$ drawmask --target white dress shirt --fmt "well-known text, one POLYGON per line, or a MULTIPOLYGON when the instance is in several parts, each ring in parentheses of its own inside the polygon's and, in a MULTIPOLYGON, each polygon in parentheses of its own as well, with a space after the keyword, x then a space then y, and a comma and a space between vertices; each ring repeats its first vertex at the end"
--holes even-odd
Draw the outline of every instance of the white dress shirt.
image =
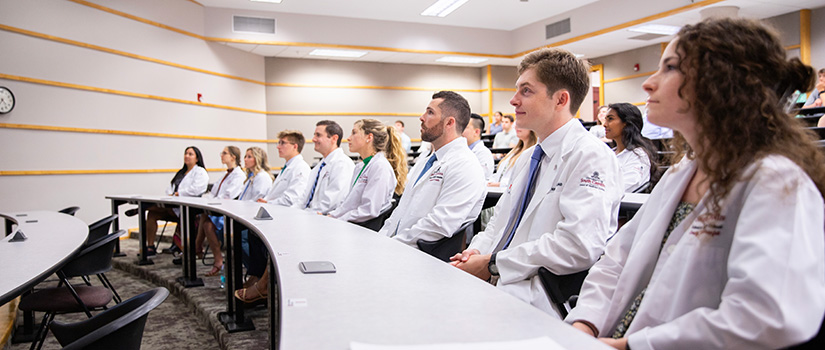
POLYGON ((427 162, 426 160, 419 161, 410 171, 405 189, 398 206, 378 233, 395 239, 417 249, 417 240, 434 241, 451 236, 465 223, 473 221, 478 217, 486 194, 486 182, 479 162, 467 145, 467 140, 461 136, 435 151, 437 159, 426 173, 416 182, 427 162))
POLYGON ((390 208, 393 195, 397 182, 393 168, 382 151, 378 152, 365 164, 364 160, 356 165, 350 182, 351 188, 348 194, 340 206, 328 214, 332 217, 351 222, 363 222, 376 217, 384 210, 390 208))
POLYGON ((625 149, 616 155, 622 176, 624 192, 631 192, 649 181, 650 177, 650 160, 646 153, 640 146, 632 150, 625 149))
POLYGON ((228 174, 224 174, 219 181, 214 184, 210 193, 213 198, 226 199, 234 199, 238 197, 243 189, 243 182, 245 178, 245 175, 241 167, 237 166, 228 174))
POLYGON ((272 185, 272 178, 266 170, 262 170, 250 178, 247 178, 243 184, 243 188, 240 195, 239 200, 248 201, 256 201, 259 199, 264 197, 270 190, 272 185))
POLYGON ((491 178, 494 168, 494 161, 493 156, 490 150, 485 146, 481 140, 479 140, 470 145, 470 148, 474 154, 477 158, 482 168, 486 180, 487 179, 491 178))
POLYGON ((510 148, 514 146, 518 143, 518 137, 515 128, 512 126, 509 132, 503 131, 503 130, 495 135, 493 143, 493 149, 504 148, 510 148))
POLYGON ((307 185, 301 200, 293 204, 293 207, 324 213, 328 213, 337 208, 349 192, 351 175, 355 166, 352 160, 339 147, 332 151, 313 168, 308 178, 307 185), (317 183, 314 194, 308 208, 306 205, 317 178, 317 183), (322 170, 321 164, 325 164, 322 170))
POLYGON ((299 202, 304 194, 311 170, 309 166, 304 160, 302 155, 298 154, 287 161, 284 167, 278 177, 274 181, 271 189, 264 198, 268 203, 284 206, 292 206, 299 202))
MULTIPOLYGON (((184 177, 179 184, 177 192, 181 197, 197 197, 205 193, 209 182, 209 177, 207 171, 203 168, 197 165, 195 165, 184 177)), ((175 191, 171 182, 165 191, 167 195, 174 195, 175 191)))
MULTIPOLYGON (((545 267, 555 274, 564 275, 586 270, 594 264, 602 254, 608 237, 616 230, 618 210, 623 193, 617 161, 613 151, 587 131, 578 120, 573 119, 540 142, 545 154, 540 163, 533 194, 508 248, 497 253, 496 262, 500 275, 497 287, 550 314, 559 317, 549 300, 537 274, 539 267, 545 267)), ((527 185, 534 146, 524 151, 516 163, 511 184, 506 187, 485 230, 474 237, 468 249, 477 249, 483 254, 493 253, 501 240, 510 234, 508 227, 511 216, 515 215, 527 185)))

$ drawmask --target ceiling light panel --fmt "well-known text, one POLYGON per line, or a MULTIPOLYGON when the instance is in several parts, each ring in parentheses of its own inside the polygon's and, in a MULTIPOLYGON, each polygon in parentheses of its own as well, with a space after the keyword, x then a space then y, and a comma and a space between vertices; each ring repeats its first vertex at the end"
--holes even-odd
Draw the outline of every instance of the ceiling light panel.
POLYGON ((437 62, 450 63, 455 63, 472 64, 484 62, 489 59, 479 57, 475 57, 453 56, 446 56, 436 60, 437 62))
POLYGON ((358 58, 364 56, 369 52, 365 51, 343 50, 321 49, 315 49, 309 53, 309 55, 316 56, 334 57, 353 58, 358 58))
POLYGON ((644 33, 666 35, 673 35, 677 33, 682 27, 676 26, 657 24, 645 24, 639 26, 633 27, 628 29, 628 31, 644 33))
POLYGON ((445 17, 467 2, 469 0, 438 0, 433 4, 422 12, 421 15, 424 16, 445 17))

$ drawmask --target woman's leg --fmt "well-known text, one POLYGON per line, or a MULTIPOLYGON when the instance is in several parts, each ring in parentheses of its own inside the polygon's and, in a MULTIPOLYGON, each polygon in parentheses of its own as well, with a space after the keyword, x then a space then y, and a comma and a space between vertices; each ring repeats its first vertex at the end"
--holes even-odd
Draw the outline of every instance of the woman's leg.
POLYGON ((215 225, 213 224, 211 220, 206 220, 203 225, 206 238, 209 244, 214 257, 214 261, 213 266, 218 268, 218 271, 222 265, 223 267, 223 261, 220 242, 218 239, 215 225))
POLYGON ((196 256, 202 256, 203 252, 203 243, 206 236, 205 229, 207 225, 212 225, 211 221, 208 215, 204 214, 198 215, 199 221, 197 234, 195 242, 195 248, 196 256))
POLYGON ((162 213, 162 209, 156 206, 152 206, 147 209, 147 216, 146 221, 144 226, 145 228, 147 247, 152 247, 154 250, 154 242, 158 227, 157 221, 161 219, 162 213))

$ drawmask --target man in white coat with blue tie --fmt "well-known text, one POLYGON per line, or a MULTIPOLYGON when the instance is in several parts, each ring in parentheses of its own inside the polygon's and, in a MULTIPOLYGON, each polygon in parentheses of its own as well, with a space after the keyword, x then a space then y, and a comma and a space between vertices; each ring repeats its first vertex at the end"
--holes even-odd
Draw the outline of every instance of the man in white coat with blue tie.
POLYGON ((340 147, 344 131, 338 123, 328 120, 322 120, 317 123, 313 136, 314 149, 324 157, 310 172, 306 188, 302 199, 293 204, 293 207, 327 214, 338 207, 346 197, 349 191, 352 174, 355 166, 353 161, 343 151, 340 147))
POLYGON ((417 249, 418 240, 434 241, 451 236, 464 224, 475 220, 479 214, 486 194, 486 180, 479 162, 467 145, 466 139, 460 136, 470 120, 470 110, 468 102, 460 95, 451 91, 442 91, 435 93, 421 118, 421 136, 423 140, 431 143, 434 151, 426 160, 419 161, 410 171, 405 189, 398 206, 378 233, 387 236, 417 249))
POLYGON ((622 183, 615 155, 605 144, 590 134, 574 116, 589 90, 589 65, 569 52, 561 49, 544 49, 528 54, 518 67, 517 91, 510 103, 514 106, 520 128, 534 130, 540 143, 524 152, 531 157, 520 157, 514 167, 513 181, 504 192, 486 229, 475 237, 467 250, 451 258, 452 264, 480 278, 494 282, 501 289, 553 315, 559 315, 549 300, 537 274, 539 268, 544 267, 558 275, 566 275, 589 269, 603 253, 608 236, 617 229, 617 214, 622 194, 622 183))

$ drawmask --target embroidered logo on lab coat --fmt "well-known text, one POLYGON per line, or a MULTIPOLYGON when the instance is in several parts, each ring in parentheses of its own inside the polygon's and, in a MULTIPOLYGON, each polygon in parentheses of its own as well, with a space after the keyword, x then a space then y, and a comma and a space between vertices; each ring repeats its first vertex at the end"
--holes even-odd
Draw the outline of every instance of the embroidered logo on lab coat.
POLYGON ((435 182, 441 182, 443 179, 444 174, 442 172, 440 167, 439 167, 431 173, 428 177, 428 181, 435 182))
POLYGON ((697 218, 691 226, 689 233, 697 237, 702 243, 706 243, 712 238, 718 236, 721 232, 725 218, 724 215, 706 213, 697 217, 697 218))
POLYGON ((600 174, 596 171, 589 176, 584 177, 580 181, 580 187, 587 187, 597 189, 603 191, 607 190, 606 189, 604 182, 600 177, 600 174))

